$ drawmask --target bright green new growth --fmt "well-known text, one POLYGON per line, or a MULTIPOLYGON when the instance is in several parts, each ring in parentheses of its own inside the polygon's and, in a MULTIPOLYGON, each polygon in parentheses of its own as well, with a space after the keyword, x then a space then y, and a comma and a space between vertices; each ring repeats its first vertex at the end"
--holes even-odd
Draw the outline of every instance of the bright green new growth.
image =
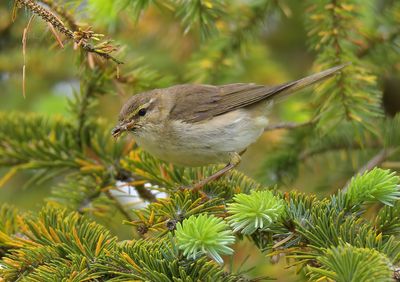
POLYGON ((400 199, 400 187, 399 182, 400 178, 393 172, 389 170, 385 170, 378 168, 374 168, 374 169, 361 175, 352 178, 347 190, 347 196, 351 204, 358 204, 367 201, 379 201, 387 205, 392 206, 393 202, 400 199))
POLYGON ((195 259, 201 254, 206 254, 222 265, 223 261, 220 254, 225 254, 229 255, 233 253, 233 249, 229 248, 228 245, 233 244, 235 239, 228 225, 220 218, 203 214, 197 217, 193 216, 176 225, 176 238, 178 247, 183 250, 185 256, 195 259))
POLYGON ((325 278, 331 279, 338 282, 375 281, 385 282, 386 281, 393 281, 390 261, 381 253, 373 249, 363 248, 358 248, 347 244, 325 250, 323 255, 316 258, 316 260, 321 266, 320 268, 307 266, 309 276, 311 281, 319 281, 325 278))
POLYGON ((233 198, 235 202, 228 205, 228 212, 233 215, 228 217, 230 225, 234 228, 234 232, 241 231, 241 233, 249 235, 253 233, 258 229, 267 229, 283 215, 284 209, 284 201, 273 195, 272 191, 253 191, 250 195, 244 194, 238 194, 233 198))

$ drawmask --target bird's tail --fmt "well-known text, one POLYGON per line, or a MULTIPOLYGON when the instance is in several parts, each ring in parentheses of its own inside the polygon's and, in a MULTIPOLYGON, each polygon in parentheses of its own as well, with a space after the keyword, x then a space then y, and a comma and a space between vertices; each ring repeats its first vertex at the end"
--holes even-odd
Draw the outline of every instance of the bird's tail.
POLYGON ((282 97, 302 89, 313 84, 321 81, 335 74, 345 67, 352 63, 348 63, 337 66, 328 69, 294 81, 282 84, 275 87, 275 90, 273 95, 271 96, 277 96, 282 97))

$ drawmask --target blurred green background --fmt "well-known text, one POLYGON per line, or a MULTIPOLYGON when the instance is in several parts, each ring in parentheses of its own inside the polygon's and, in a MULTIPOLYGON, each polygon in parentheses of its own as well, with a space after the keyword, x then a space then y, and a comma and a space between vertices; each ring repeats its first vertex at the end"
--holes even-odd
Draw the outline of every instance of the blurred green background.
MULTIPOLYGON (((0 99, 0 111, 18 111, 35 112, 49 116, 58 115, 69 118, 67 100, 72 97, 74 91, 79 91, 79 67, 77 63, 77 53, 68 45, 61 49, 54 43, 54 38, 45 23, 35 17, 27 39, 26 58, 26 98, 22 93, 22 75, 23 59, 21 38, 29 16, 28 12, 22 10, 14 23, 11 22, 12 1, 1 3, 0 10, 0 88, 2 89, 0 99)), ((161 12, 155 8, 150 8, 137 25, 131 20, 129 14, 120 13, 118 23, 106 24, 99 19, 93 24, 96 32, 104 33, 124 46, 128 64, 142 65, 157 72, 156 79, 166 86, 189 81, 187 70, 195 72, 188 67, 193 58, 193 54, 202 46, 195 34, 182 35, 182 29, 177 21, 169 15, 161 12)), ((306 48, 306 32, 303 24, 302 3, 291 3, 289 17, 279 13, 270 14, 260 39, 252 42, 247 46, 243 59, 230 62, 231 66, 229 73, 224 72, 201 82, 208 83, 249 82, 272 85, 295 79, 308 74, 313 61, 313 54, 306 48)), ((21 173, 0 189, 0 201, 16 204, 28 209, 37 209, 41 207, 43 198, 48 194, 48 183, 42 187, 21 190, 28 177, 21 173)), ((252 176, 257 178, 260 171, 260 164, 272 140, 278 140, 281 132, 266 133, 245 155, 240 169, 252 176)), ((299 97, 292 97, 279 104, 279 108, 275 110, 271 117, 272 121, 305 121, 309 116, 304 100, 304 94, 299 97)), ((121 106, 130 95, 136 92, 128 89, 123 94, 118 94, 111 90, 109 94, 101 97, 96 112, 112 126, 115 122, 121 106)), ((122 74, 130 66, 122 66, 120 70, 122 74)))

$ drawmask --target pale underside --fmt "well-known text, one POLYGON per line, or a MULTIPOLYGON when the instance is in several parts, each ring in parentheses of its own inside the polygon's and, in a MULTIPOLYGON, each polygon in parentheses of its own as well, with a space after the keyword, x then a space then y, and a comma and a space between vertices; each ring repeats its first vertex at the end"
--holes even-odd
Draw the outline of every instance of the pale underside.
POLYGON ((205 121, 193 123, 187 123, 180 121, 174 121, 168 124, 153 124, 140 131, 140 135, 134 133, 135 139, 139 146, 158 158, 168 162, 186 166, 199 166, 222 163, 227 164, 230 159, 231 153, 240 153, 257 140, 263 132, 268 123, 267 114, 269 108, 265 101, 249 107, 239 109, 217 116, 205 121), (158 134, 161 130, 164 134, 158 134))

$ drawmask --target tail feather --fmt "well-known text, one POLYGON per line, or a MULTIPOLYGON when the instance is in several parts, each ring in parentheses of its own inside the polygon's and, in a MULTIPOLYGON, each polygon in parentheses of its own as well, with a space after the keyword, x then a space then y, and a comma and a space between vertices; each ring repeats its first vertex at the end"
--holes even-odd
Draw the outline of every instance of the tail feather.
POLYGON ((298 80, 287 83, 277 86, 276 96, 285 96, 292 93, 325 79, 330 77, 338 72, 351 63, 347 63, 345 64, 339 65, 312 75, 302 78, 298 80))

